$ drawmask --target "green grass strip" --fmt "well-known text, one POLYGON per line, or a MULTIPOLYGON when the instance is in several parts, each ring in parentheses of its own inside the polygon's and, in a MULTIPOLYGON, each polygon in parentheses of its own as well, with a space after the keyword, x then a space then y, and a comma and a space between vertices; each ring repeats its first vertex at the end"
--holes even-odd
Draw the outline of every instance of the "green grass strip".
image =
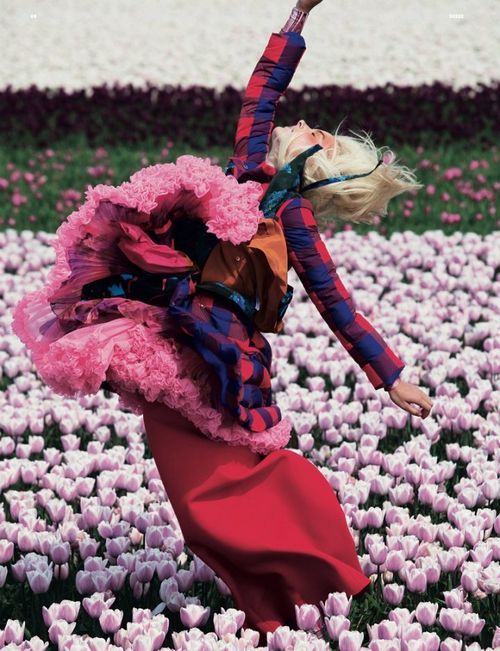
MULTIPOLYGON (((82 204, 87 187, 103 183, 117 185, 128 180, 131 174, 144 166, 175 161, 179 155, 188 154, 211 158, 213 162, 224 167, 232 148, 198 149, 166 140, 162 147, 147 141, 135 147, 128 144, 108 146, 100 148, 90 147, 82 136, 73 136, 63 141, 58 141, 50 150, 28 147, 0 148, 0 229, 13 228, 19 231, 24 229, 54 232, 62 221, 82 204)), ((459 141, 450 145, 394 147, 388 142, 375 144, 388 146, 395 151, 398 161, 415 170, 418 180, 426 186, 415 195, 405 194, 390 201, 388 217, 382 218, 379 225, 351 225, 339 220, 332 222, 333 232, 350 227, 362 234, 374 230, 386 235, 405 229, 420 233, 430 229, 442 229, 447 235, 459 230, 486 234, 498 228, 500 218, 496 213, 497 197, 500 184, 495 173, 499 163, 499 153, 495 145, 475 145, 459 141), (445 171, 455 167, 456 178, 446 178, 445 171)))

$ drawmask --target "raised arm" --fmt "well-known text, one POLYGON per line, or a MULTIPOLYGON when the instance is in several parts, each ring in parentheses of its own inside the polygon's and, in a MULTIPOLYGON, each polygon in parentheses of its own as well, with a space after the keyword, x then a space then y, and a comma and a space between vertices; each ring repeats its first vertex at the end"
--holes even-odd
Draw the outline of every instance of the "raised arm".
POLYGON ((236 131, 234 150, 226 168, 226 174, 232 174, 238 178, 247 171, 254 170, 263 164, 269 150, 271 133, 273 129, 277 102, 288 86, 306 48, 304 39, 300 33, 308 13, 295 7, 279 33, 272 33, 265 49, 253 71, 245 91, 236 131))
POLYGON ((283 205, 283 210, 277 213, 285 235, 290 262, 299 277, 312 301, 325 321, 351 356, 364 371, 374 388, 388 388, 399 376, 405 365, 363 315, 357 311, 349 293, 338 276, 335 265, 320 235, 310 201, 302 197, 296 197, 283 205))

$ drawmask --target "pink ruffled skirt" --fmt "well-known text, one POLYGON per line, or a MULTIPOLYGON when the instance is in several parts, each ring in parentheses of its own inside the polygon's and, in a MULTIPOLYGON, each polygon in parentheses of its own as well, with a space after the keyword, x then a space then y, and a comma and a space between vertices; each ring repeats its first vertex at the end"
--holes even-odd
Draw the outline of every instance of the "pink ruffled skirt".
POLYGON ((159 402, 176 409, 209 438, 222 440, 231 445, 246 445, 252 450, 263 454, 285 446, 290 439, 291 421, 286 416, 275 425, 259 432, 251 431, 240 425, 227 410, 216 408, 211 399, 212 373, 200 355, 174 338, 175 326, 166 319, 166 308, 120 297, 81 301, 82 285, 108 275, 129 272, 131 263, 153 273, 187 271, 193 263, 183 253, 152 239, 147 232, 161 233, 166 230, 171 215, 181 209, 204 220, 210 233, 237 244, 250 239, 256 233, 261 214, 259 208, 261 185, 251 181, 241 184, 205 159, 186 155, 178 158, 175 164, 160 164, 141 169, 118 187, 104 185, 88 188, 85 203, 58 228, 54 244, 58 257, 45 288, 25 295, 15 308, 12 329, 30 350, 38 373, 45 383, 60 394, 72 397, 96 393, 105 381, 120 395, 120 405, 142 415, 145 402, 159 402))

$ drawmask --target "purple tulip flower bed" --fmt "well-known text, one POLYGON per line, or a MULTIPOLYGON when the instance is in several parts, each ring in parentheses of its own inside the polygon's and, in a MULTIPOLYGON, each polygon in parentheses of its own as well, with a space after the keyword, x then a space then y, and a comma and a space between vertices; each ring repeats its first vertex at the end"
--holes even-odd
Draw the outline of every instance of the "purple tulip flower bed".
MULTIPOLYGON (((235 126, 241 107, 242 91, 228 85, 222 90, 194 85, 187 87, 168 85, 161 87, 148 83, 144 89, 115 83, 68 92, 64 89, 41 89, 32 84, 29 88, 14 90, 10 85, 0 91, 0 141, 7 145, 17 146, 26 139, 40 147, 51 146, 58 140, 74 133, 84 133, 90 144, 139 143, 150 137, 159 142, 167 133, 192 146, 224 146, 233 139, 235 126)), ((372 132, 377 141, 390 140, 397 145, 405 143, 415 145, 439 141, 449 143, 458 139, 483 144, 497 142, 500 131, 500 83, 478 83, 475 88, 467 86, 457 89, 436 80, 433 84, 399 86, 393 83, 361 89, 348 85, 305 86, 300 90, 288 89, 278 106, 276 116, 278 124, 294 124, 299 116, 330 131, 342 120, 345 129, 365 129, 372 132)))
MULTIPOLYGON (((500 378, 499 294, 500 236, 497 229, 484 235, 431 229, 419 235, 408 230, 386 238, 375 232, 363 235, 347 229, 325 240, 361 312, 377 326, 406 363, 402 378, 424 387, 435 402, 431 414, 425 421, 396 407, 386 392, 375 391, 316 311, 292 270, 291 281, 296 288, 283 333, 269 336, 273 349, 273 386, 280 407, 293 418, 294 430, 290 446, 316 463, 338 495, 356 543, 363 570, 373 583, 369 592, 357 600, 332 590, 321 603, 296 606, 296 628, 281 627, 267 637, 268 649, 324 649, 388 651, 410 650, 476 651, 499 648, 500 544, 499 540, 500 378), (325 623, 329 641, 316 639, 310 631, 319 620, 325 623)), ((142 418, 118 408, 118 397, 106 391, 76 399, 62 398, 41 382, 28 352, 11 330, 11 310, 25 293, 41 287, 55 258, 52 232, 8 229, 0 233, 1 376, 0 443, 0 647, 11 649, 246 649, 259 648, 259 633, 245 626, 245 613, 236 608, 227 585, 187 547, 146 442, 142 418)))

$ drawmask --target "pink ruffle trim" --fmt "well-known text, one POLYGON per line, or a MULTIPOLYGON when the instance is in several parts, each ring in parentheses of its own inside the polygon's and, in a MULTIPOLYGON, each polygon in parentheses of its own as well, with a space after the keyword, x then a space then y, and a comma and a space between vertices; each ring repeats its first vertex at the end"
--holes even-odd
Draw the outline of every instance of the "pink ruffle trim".
POLYGON ((252 432, 237 424, 230 414, 222 413, 211 406, 209 400, 210 390, 209 373, 202 359, 191 349, 160 334, 161 312, 155 322, 155 307, 137 302, 117 298, 119 316, 106 321, 82 326, 68 333, 63 331, 49 304, 49 299, 71 273, 65 253, 85 236, 85 225, 90 222, 101 200, 105 200, 134 209, 146 216, 154 210, 189 205, 189 210, 207 223, 207 229, 218 237, 236 244, 250 240, 256 232, 262 215, 259 208, 261 184, 251 181, 241 184, 207 159, 186 155, 178 158, 175 164, 160 164, 141 169, 118 187, 101 184, 87 189, 86 202, 59 227, 53 244, 57 257, 44 288, 25 295, 13 311, 12 330, 31 351, 33 361, 42 380, 56 392, 71 397, 97 393, 104 379, 108 381, 120 396, 120 404, 139 415, 143 413, 144 401, 159 401, 178 410, 210 438, 223 440, 230 445, 245 445, 260 455, 284 447, 289 441, 292 424, 287 415, 275 426, 261 432, 252 432))
POLYGON ((237 244, 250 240, 256 234, 262 215, 259 205, 262 188, 260 184, 254 181, 239 183, 235 177, 224 174, 223 169, 210 163, 210 159, 204 159, 190 155, 184 155, 177 158, 176 163, 158 164, 146 167, 132 174, 129 182, 124 182, 118 186, 99 184, 93 187, 89 185, 85 194, 86 201, 59 226, 52 244, 56 252, 57 260, 47 278, 47 295, 51 295, 71 273, 66 258, 66 251, 85 237, 86 226, 91 220, 99 204, 103 200, 133 209, 147 217, 152 211, 161 209, 166 212, 172 207, 189 206, 190 213, 198 216, 207 223, 207 230, 221 239, 237 244))

